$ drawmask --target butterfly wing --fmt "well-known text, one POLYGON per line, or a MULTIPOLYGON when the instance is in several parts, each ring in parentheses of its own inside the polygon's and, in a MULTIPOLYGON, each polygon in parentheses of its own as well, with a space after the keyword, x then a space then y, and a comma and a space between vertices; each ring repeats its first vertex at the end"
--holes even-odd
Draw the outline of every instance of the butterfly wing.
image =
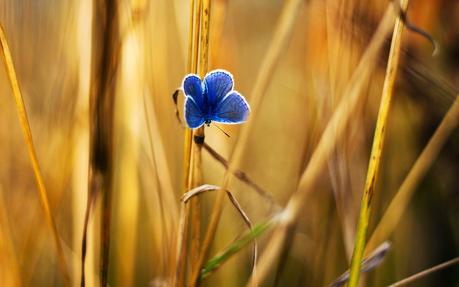
POLYGON ((204 93, 207 97, 207 103, 213 107, 217 106, 220 101, 233 89, 233 79, 232 74, 228 72, 220 69, 221 70, 215 70, 207 74, 204 78, 203 83, 204 93))
POLYGON ((188 74, 190 75, 185 76, 182 85, 183 90, 186 96, 189 97, 193 98, 194 102, 196 103, 198 107, 202 107, 204 104, 204 100, 201 80, 197 75, 193 74, 188 74))
POLYGON ((211 119, 218 122, 229 124, 235 124, 245 122, 249 114, 250 110, 249 106, 247 102, 244 97, 235 91, 231 91, 219 102, 212 115, 211 119))
POLYGON ((187 96, 185 100, 184 108, 184 112, 185 118, 187 125, 191 128, 197 128, 203 125, 205 121, 204 116, 201 110, 198 106, 195 101, 192 97, 187 96))

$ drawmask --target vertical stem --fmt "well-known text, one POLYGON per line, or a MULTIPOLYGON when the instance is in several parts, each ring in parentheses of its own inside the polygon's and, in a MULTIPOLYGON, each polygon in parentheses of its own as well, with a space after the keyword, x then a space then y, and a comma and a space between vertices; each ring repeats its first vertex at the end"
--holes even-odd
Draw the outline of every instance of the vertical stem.
POLYGON ((194 12, 196 16, 194 18, 193 39, 193 46, 194 48, 192 58, 191 57, 192 63, 192 68, 190 72, 195 73, 199 72, 198 71, 198 63, 200 47, 200 43, 199 40, 201 35, 201 31, 202 3, 203 0, 196 0, 196 6, 194 12))
POLYGON ((202 8, 201 25, 201 31, 200 35, 201 37, 200 41, 199 60, 199 65, 200 77, 203 78, 207 72, 208 66, 209 45, 210 23, 211 4, 211 0, 203 0, 202 8))
MULTIPOLYGON (((195 144, 194 139, 196 137, 204 137, 203 130, 202 133, 197 133, 200 129, 194 131, 190 129, 188 129, 190 133, 190 163, 191 161, 188 172, 188 183, 186 191, 187 191, 199 185, 201 181, 201 163, 200 148, 195 144)), ((200 245, 201 222, 200 217, 200 203, 198 198, 196 198, 191 200, 190 208, 191 214, 191 244, 190 257, 192 262, 196 262, 199 255, 200 245)), ((199 39, 201 35, 202 7, 202 0, 197 0, 196 6, 194 11, 196 15, 193 31, 193 44, 194 48, 191 60, 192 61, 191 70, 192 73, 198 73, 198 62, 200 49, 200 44, 199 39)))
MULTIPOLYGON (((118 0, 93 0, 93 43, 90 97, 90 159, 88 191, 88 203, 87 217, 89 217, 89 211, 96 195, 100 194, 102 213, 100 234, 101 238, 100 257, 100 286, 107 286, 108 277, 110 239, 111 210, 112 202, 113 158, 113 128, 115 97, 115 83, 119 59, 118 0)), ((82 285, 86 284, 82 280, 82 285)))
MULTIPOLYGON (((402 20, 397 18, 394 29, 387 67, 380 106, 370 158, 366 181, 361 203, 359 220, 358 224, 354 250, 351 265, 349 285, 351 287, 357 286, 360 274, 360 268, 365 247, 366 235, 368 227, 369 218, 371 213, 371 205, 380 165, 383 148, 388 116, 393 93, 393 89, 399 60, 400 56, 401 40, 404 24, 402 20)), ((408 4, 408 0, 401 0, 401 7, 405 10, 408 4)))
MULTIPOLYGON (((190 205, 182 206, 179 228, 179 237, 177 247, 177 256, 174 280, 173 286, 184 286, 186 270, 186 264, 188 229, 189 218, 191 213, 191 223, 192 239, 190 255, 193 262, 198 256, 200 241, 200 209, 198 200, 192 200, 190 205)), ((188 42, 188 50, 187 73, 197 73, 197 69, 198 59, 202 0, 190 0, 190 12, 188 42)), ((195 152, 196 149, 193 143, 193 130, 188 128, 185 130, 184 141, 183 178, 183 192, 190 190, 195 184, 199 184, 201 175, 195 172, 195 166, 200 166, 200 156, 196 157, 195 152)))
POLYGON ((457 127, 459 123, 459 95, 456 95, 456 99, 421 153, 406 177, 401 185, 394 198, 393 198, 372 235, 366 247, 366 252, 371 251, 377 246, 378 242, 382 242, 386 238, 394 231, 397 225, 402 218, 418 185, 431 166, 434 162, 447 140, 457 127))
MULTIPOLYGON (((191 200, 192 216, 192 230, 193 234, 191 243, 192 249, 191 253, 193 261, 192 268, 192 272, 190 280, 190 286, 195 286, 198 281, 200 270, 204 260, 206 250, 200 250, 200 208, 199 197, 198 197, 191 200), (200 253, 196 253, 197 250, 200 253)), ((198 15, 200 16, 200 25, 194 28, 200 27, 199 58, 199 74, 202 79, 207 72, 208 65, 210 24, 211 4, 211 0, 202 0, 202 7, 198 7, 200 11, 198 15)), ((191 177, 192 179, 190 188, 201 185, 202 178, 201 155, 202 145, 205 137, 204 130, 204 126, 203 126, 193 131, 193 137, 194 141, 192 145, 192 167, 190 171, 191 177)))
POLYGON ((8 76, 12 89, 17 111, 31 162, 36 182, 38 187, 41 205, 45 213, 46 220, 52 231, 54 241, 56 246, 59 263, 59 267, 64 277, 64 282, 68 287, 70 284, 70 275, 65 260, 62 246, 53 215, 50 206, 47 192, 33 142, 33 139, 26 110, 14 67, 11 54, 3 28, 0 24, 0 46, 5 63, 8 76))

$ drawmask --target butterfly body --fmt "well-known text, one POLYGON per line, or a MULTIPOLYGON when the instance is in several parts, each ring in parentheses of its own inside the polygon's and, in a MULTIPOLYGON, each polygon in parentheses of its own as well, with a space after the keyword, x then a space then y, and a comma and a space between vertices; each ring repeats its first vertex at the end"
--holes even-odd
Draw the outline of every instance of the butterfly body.
POLYGON ((243 96, 233 89, 233 78, 231 74, 224 70, 214 70, 206 75, 202 81, 196 74, 190 74, 185 77, 182 84, 183 90, 186 96, 184 108, 184 112, 187 125, 191 128, 198 128, 204 124, 209 125, 213 121, 228 124, 237 124, 246 121, 250 111, 249 105, 243 96))

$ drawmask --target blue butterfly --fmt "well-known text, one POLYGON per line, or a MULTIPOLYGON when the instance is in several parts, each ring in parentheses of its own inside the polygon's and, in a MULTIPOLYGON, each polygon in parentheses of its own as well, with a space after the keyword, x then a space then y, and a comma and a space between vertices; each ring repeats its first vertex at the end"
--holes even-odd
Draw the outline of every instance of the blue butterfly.
POLYGON ((215 70, 210 72, 204 77, 203 81, 195 74, 186 75, 183 81, 182 87, 186 97, 184 105, 184 113, 187 124, 190 128, 197 128, 205 124, 209 125, 213 121, 228 124, 237 124, 246 121, 249 114, 250 108, 247 102, 243 96, 233 89, 233 78, 231 74, 224 70, 215 70))

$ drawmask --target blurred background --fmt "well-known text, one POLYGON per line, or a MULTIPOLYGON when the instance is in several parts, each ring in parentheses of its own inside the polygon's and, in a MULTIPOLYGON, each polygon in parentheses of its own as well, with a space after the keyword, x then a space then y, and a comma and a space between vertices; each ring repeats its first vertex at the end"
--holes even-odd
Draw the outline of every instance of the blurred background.
MULTIPOLYGON (((186 71, 189 21, 189 0, 119 0, 120 58, 115 82, 113 212, 109 280, 110 286, 165 286, 171 261, 170 248, 177 233, 182 183, 184 127, 176 118, 172 94, 180 85, 186 71)), ((390 1, 332 0, 300 1, 292 16, 293 24, 264 90, 261 105, 251 115, 252 126, 240 169, 273 198, 272 203, 243 182, 233 179, 229 188, 254 223, 261 222, 273 215, 273 204, 283 208, 294 192, 325 127, 341 101, 347 101, 344 91, 386 9, 394 9, 390 1)), ((72 279, 72 285, 79 285, 81 265, 81 242, 87 194, 89 147, 89 95, 91 76, 92 26, 92 0, 0 0, 0 23, 6 32, 30 121, 36 149, 72 279)), ((262 286, 326 286, 348 268, 368 162, 390 44, 390 32, 378 57, 376 68, 371 70, 344 138, 339 141, 316 190, 310 193, 292 241, 277 267, 262 286)), ((444 0, 411 0, 408 14, 409 20, 432 35, 439 44, 439 53, 433 57, 430 42, 411 31, 404 31, 401 58, 389 120, 385 149, 369 229, 371 234, 415 161, 455 99, 459 82, 459 2, 444 0)), ((0 77, 0 286, 63 286, 63 281, 51 233, 44 216, 3 61, 0 77)), ((415 190, 389 240, 393 246, 382 264, 364 278, 364 286, 384 286, 457 256, 459 247, 459 133, 455 131, 415 190)), ((269 50, 284 6, 289 0, 213 0, 211 15, 209 70, 223 67, 234 75, 236 89, 250 102, 254 84, 269 50)), ((203 286, 244 286, 251 274, 251 248, 246 248, 204 281, 203 286)), ((247 229, 238 214, 226 203, 211 254, 215 254, 226 247, 247 229)), ((227 137, 213 126, 206 128, 206 142, 225 158, 230 158, 242 126, 222 126, 232 137, 227 137)), ((459 266, 454 266, 417 281, 412 286, 459 286, 459 266)), ((210 154, 203 150, 203 175, 205 183, 220 185, 225 169, 210 154)), ((94 243, 97 225, 91 216, 87 268, 89 286, 96 286, 98 266, 94 263, 98 245, 94 243)), ((204 195, 201 213, 205 224, 211 212, 216 194, 204 195)), ((259 240, 261 253, 271 233, 267 232, 259 240)))

